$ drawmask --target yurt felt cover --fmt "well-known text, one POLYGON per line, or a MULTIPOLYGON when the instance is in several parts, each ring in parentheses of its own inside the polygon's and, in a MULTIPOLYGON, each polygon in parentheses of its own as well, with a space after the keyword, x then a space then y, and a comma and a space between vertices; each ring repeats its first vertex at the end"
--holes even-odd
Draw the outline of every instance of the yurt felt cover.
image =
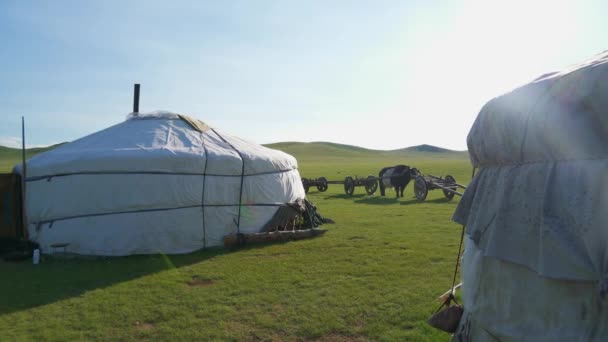
POLYGON ((466 225, 465 251, 463 261, 463 294, 465 313, 454 340, 491 341, 562 341, 583 340, 604 341, 608 336, 608 300, 606 291, 608 284, 608 174, 608 51, 585 62, 562 71, 545 75, 530 83, 492 100, 483 107, 468 135, 468 147, 472 163, 479 171, 465 192, 453 217, 456 222, 466 225))
POLYGON ((221 245, 224 235, 238 232, 245 233, 258 232, 272 217, 279 207, 305 197, 295 158, 283 152, 267 148, 218 131, 201 122, 196 123, 205 130, 194 129, 191 122, 185 122, 177 113, 156 112, 147 114, 130 114, 126 121, 34 157, 27 161, 27 211, 30 237, 41 245, 43 252, 53 252, 52 244, 69 243, 67 250, 74 253, 98 255, 118 255, 156 253, 183 253, 209 246, 221 245))
POLYGON ((561 279, 600 281, 602 292, 608 289, 608 181, 608 63, 608 53, 603 53, 588 61, 561 72, 549 74, 491 101, 483 107, 468 135, 468 147, 472 163, 479 170, 460 202, 453 219, 467 226, 467 233, 486 255, 525 266, 546 277, 561 279))

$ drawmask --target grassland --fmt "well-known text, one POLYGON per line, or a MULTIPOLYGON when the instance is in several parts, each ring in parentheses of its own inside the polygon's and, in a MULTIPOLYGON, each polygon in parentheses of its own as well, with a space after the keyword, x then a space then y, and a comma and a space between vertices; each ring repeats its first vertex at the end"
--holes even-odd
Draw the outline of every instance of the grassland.
MULTIPOLYGON (((5 146, 0 146, 0 173, 10 172, 14 166, 22 161, 22 151, 18 149, 3 147, 5 146)), ((59 145, 54 145, 49 147, 39 148, 32 148, 26 150, 26 158, 30 158, 35 155, 49 150, 59 145)))
MULTIPOLYGON (((423 204, 415 202, 410 183, 404 199, 396 199, 392 191, 385 197, 364 195, 363 188, 356 188, 354 197, 345 196, 340 185, 331 185, 324 194, 311 189, 309 197, 324 215, 337 221, 324 236, 310 240, 254 246, 232 251, 216 249, 175 256, 158 255, 95 259, 69 259, 45 258, 40 265, 0 262, 0 328, 3 340, 191 340, 357 341, 374 340, 397 341, 429 341, 446 340, 450 337, 427 326, 425 321, 436 308, 435 297, 449 287, 458 246, 460 227, 449 220, 458 200, 446 203, 441 192, 434 190, 423 204)), ((466 154, 454 152, 421 152, 416 149, 382 152, 332 144, 308 144, 284 143, 272 146, 293 154, 298 158, 302 176, 342 179, 348 175, 366 176, 376 174, 382 166, 402 163, 414 166, 426 173, 441 175, 449 173, 466 184, 471 172, 466 154)))

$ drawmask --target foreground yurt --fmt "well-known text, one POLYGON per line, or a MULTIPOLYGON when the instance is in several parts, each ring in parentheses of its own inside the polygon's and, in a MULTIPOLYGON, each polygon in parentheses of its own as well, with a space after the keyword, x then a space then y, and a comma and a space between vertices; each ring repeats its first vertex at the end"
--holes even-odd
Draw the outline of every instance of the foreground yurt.
MULTIPOLYGON (((26 182, 25 211, 29 239, 38 243, 43 253, 54 253, 60 245, 59 251, 87 255, 108 255, 112 256, 155 253, 187 253, 201 248, 221 245, 225 235, 240 233, 256 233, 262 231, 280 209, 305 197, 295 158, 285 153, 258 145, 219 131, 194 118, 169 112, 154 112, 149 114, 132 113, 121 123, 38 155, 28 160, 26 166, 26 182)), ((23 173, 19 165, 14 172, 23 173)))
POLYGON ((454 216, 455 221, 466 226, 465 245, 462 267, 464 312, 454 341, 608 341, 608 210, 608 53, 603 53, 590 60, 563 71, 544 75, 530 83, 489 101, 482 109, 468 135, 468 148, 473 166, 479 170, 460 202, 454 216))

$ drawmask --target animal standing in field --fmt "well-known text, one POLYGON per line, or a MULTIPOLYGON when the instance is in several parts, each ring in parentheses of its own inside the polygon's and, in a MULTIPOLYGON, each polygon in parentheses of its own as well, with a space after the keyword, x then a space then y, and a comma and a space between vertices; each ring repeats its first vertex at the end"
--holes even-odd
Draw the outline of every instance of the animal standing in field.
POLYGON ((403 197, 403 192, 406 187, 409 183, 413 177, 417 176, 420 172, 415 168, 411 168, 406 165, 395 165, 397 166, 387 167, 383 168, 379 173, 380 180, 379 183, 380 188, 381 196, 385 196, 385 189, 387 188, 394 187, 396 194, 396 198, 403 197))

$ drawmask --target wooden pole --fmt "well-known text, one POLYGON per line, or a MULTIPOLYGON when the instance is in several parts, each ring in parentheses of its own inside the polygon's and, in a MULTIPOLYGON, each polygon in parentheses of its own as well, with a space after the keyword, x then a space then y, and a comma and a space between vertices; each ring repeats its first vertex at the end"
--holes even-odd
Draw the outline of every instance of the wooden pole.
POLYGON ((439 302, 445 302, 449 296, 451 294, 455 295, 456 290, 461 287, 463 283, 461 282, 453 288, 447 291, 438 297, 437 300, 439 302))
POLYGON ((139 112, 139 108, 140 90, 140 84, 134 84, 134 89, 133 108, 133 113, 137 113, 139 112))
POLYGON ((28 233, 28 225, 26 205, 26 179, 27 175, 26 154, 25 131, 25 125, 24 118, 22 115, 22 171, 21 180, 22 202, 22 231, 21 236, 27 239, 29 234, 28 233))

